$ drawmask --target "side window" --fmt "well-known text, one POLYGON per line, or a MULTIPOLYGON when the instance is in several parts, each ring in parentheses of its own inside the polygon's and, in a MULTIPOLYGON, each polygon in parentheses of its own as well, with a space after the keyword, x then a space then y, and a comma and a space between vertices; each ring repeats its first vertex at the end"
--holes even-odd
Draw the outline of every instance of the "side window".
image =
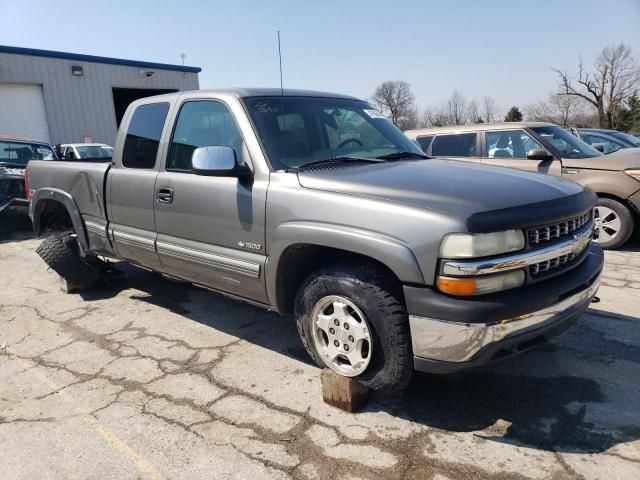
POLYGON ((432 146, 432 156, 471 157, 477 156, 476 151, 476 145, 477 133, 462 133, 464 134, 440 135, 435 137, 432 146))
POLYGON ((614 141, 612 139, 597 135, 593 134, 583 134, 583 141, 590 144, 590 145, 601 144, 603 145, 605 154, 613 152, 618 150, 622 148, 622 144, 614 141))
POLYGON ((511 158, 526 159, 528 151, 532 149, 543 149, 542 145, 531 137, 523 130, 510 130, 508 131, 491 131, 485 133, 487 153, 488 158, 511 158))
POLYGON ((122 162, 123 166, 129 168, 152 169, 155 164, 160 139, 168 111, 169 107, 169 103, 157 103, 153 104, 142 105, 136 108, 129 124, 122 156, 122 162))
POLYGON ((433 138, 432 134, 431 136, 420 136, 416 138, 417 141, 423 151, 423 152, 427 153, 429 147, 433 139, 433 138))
POLYGON ((243 141, 238 128, 230 112, 223 103, 216 101, 190 101, 183 104, 179 113, 173 134, 166 166, 166 170, 191 172, 191 155, 196 148, 208 146, 225 146, 233 148, 239 160, 243 163, 243 141))

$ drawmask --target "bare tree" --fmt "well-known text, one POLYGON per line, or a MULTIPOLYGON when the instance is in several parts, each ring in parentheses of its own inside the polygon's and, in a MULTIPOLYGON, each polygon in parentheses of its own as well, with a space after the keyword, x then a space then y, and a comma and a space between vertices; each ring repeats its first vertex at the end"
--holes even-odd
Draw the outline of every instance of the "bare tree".
POLYGON ((577 76, 571 75, 567 71, 554 68, 560 79, 560 95, 579 97, 593 106, 597 112, 600 126, 604 128, 611 128, 614 124, 615 118, 622 103, 637 89, 640 82, 640 72, 637 61, 633 57, 631 48, 627 45, 621 44, 605 47, 596 60, 593 71, 586 71, 581 59, 579 60, 577 76))
POLYGON ((407 127, 407 124, 411 123, 411 119, 417 117, 414 103, 415 97, 411 90, 410 85, 404 81, 385 81, 376 88, 372 97, 372 101, 380 111, 401 129, 411 128, 411 126, 407 127))
POLYGON ((431 105, 424 108, 423 114, 420 120, 420 127, 428 127, 445 126, 449 124, 449 120, 446 114, 442 105, 431 105))
POLYGON ((472 124, 479 123, 483 121, 480 115, 480 112, 478 104, 475 99, 468 102, 466 110, 466 122, 472 124))
POLYGON ((542 100, 532 105, 527 106, 525 109, 526 119, 534 121, 552 122, 564 127, 581 124, 585 116, 584 101, 580 97, 567 95, 553 94, 546 101, 542 100))
POLYGON ((465 95, 461 92, 455 89, 445 104, 445 113, 447 117, 449 125, 461 125, 466 123, 467 117, 467 101, 465 95))
POLYGON ((481 110, 481 117, 484 122, 487 123, 495 122, 500 116, 496 103, 494 98, 489 96, 485 96, 482 101, 481 110))

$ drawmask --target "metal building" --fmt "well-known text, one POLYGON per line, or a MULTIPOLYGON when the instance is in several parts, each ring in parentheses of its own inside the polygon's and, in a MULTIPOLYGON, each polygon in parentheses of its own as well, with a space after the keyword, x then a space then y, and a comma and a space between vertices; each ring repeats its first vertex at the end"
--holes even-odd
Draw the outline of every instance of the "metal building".
POLYGON ((113 145, 118 126, 129 103, 139 98, 152 95, 199 88, 198 74, 202 69, 194 67, 146 62, 61 52, 4 46, 0 46, 0 135, 6 134, 26 137, 55 144, 64 143, 97 142, 113 145))

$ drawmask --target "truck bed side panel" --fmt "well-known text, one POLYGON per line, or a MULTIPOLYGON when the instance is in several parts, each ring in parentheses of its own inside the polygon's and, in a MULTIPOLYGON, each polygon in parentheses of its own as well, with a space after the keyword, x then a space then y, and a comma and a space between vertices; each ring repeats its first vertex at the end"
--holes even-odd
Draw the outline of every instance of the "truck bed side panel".
POLYGON ((111 163, 89 163, 69 161, 31 161, 28 166, 29 172, 29 188, 35 191, 40 189, 52 188, 64 191, 72 197, 80 211, 87 235, 91 252, 109 254, 111 249, 107 237, 107 214, 105 204, 105 182, 107 171, 111 168, 111 163))

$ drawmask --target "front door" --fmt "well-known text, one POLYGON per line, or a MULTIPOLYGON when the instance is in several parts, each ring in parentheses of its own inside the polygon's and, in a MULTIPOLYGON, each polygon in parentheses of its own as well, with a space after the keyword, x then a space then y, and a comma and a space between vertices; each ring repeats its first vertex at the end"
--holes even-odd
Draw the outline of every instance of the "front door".
POLYGON ((561 176, 562 172, 562 165, 561 161, 556 159, 548 160, 535 160, 527 158, 527 153, 533 149, 544 149, 542 145, 525 131, 521 129, 508 130, 485 131, 485 154, 481 163, 520 169, 540 173, 561 176))
POLYGON ((236 178, 194 175, 191 171, 191 155, 196 148, 207 146, 227 146, 233 148, 239 161, 251 164, 247 149, 232 114, 223 102, 209 100, 187 100, 180 107, 169 147, 164 170, 157 176, 155 213, 157 233, 157 249, 164 271, 187 280, 236 295, 266 301, 264 281, 265 253, 265 209, 267 182, 256 179, 240 180, 236 178))

